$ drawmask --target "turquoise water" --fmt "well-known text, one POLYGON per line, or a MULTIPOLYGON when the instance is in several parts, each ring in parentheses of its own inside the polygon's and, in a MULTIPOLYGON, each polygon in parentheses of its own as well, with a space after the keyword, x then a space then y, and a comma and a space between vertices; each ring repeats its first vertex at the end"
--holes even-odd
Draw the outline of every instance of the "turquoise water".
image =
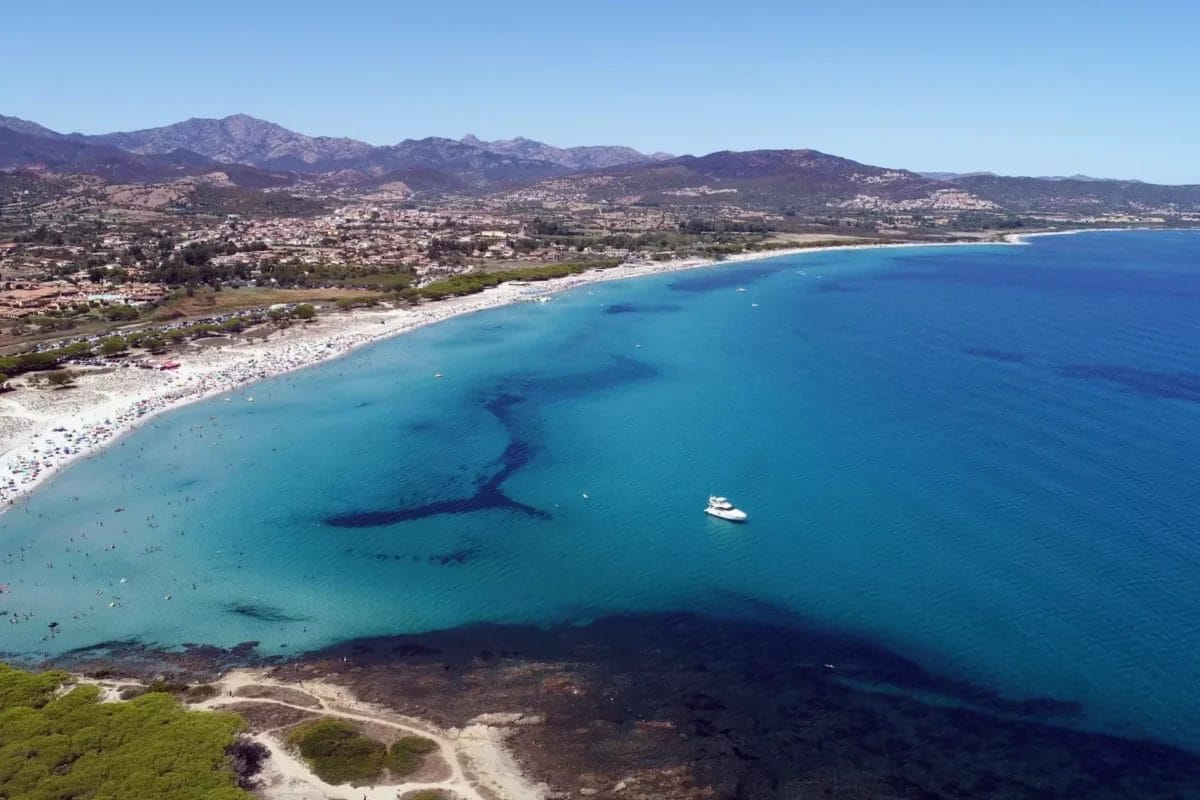
POLYGON ((686 610, 811 624, 867 638, 936 672, 986 686, 1012 699, 1047 697, 1083 704, 1082 726, 1200 748, 1200 494, 1195 485, 1200 440, 1200 234, 1123 232, 1040 238, 1025 247, 962 247, 818 253, 587 287, 554 299, 472 315, 357 351, 345 358, 170 413, 74 468, 0 519, 0 612, 0 651, 31 659, 118 639, 165 646, 259 642, 262 653, 294 653, 363 635, 427 631, 485 621, 547 623, 642 611, 686 610), (751 515, 739 528, 701 514, 709 493, 726 494, 751 515))

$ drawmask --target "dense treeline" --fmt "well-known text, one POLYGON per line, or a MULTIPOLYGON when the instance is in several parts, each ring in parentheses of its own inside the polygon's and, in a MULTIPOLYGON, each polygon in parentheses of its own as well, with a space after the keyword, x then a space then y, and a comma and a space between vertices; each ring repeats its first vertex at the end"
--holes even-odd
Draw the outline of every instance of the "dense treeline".
MULTIPOLYGON (((302 303, 289 310, 278 308, 267 312, 251 311, 226 318, 219 322, 201 322, 165 329, 149 329, 105 337, 97 344, 79 341, 57 348, 0 357, 0 384, 20 374, 60 369, 66 361, 98 355, 109 357, 122 354, 132 347, 142 348, 153 353, 163 352, 169 345, 178 344, 186 340, 239 333, 250 327, 268 322, 282 323, 293 318, 303 321, 314 318, 316 311, 310 304, 302 303)), ((367 301, 348 298, 356 303, 367 301)))
POLYGON ((770 227, 762 223, 743 222, 727 220, 690 219, 678 225, 681 232, 694 234, 709 233, 757 233, 764 234, 770 231, 770 227))
POLYGON ((0 380, 5 380, 16 375, 34 371, 53 370, 69 359, 89 356, 93 354, 92 346, 84 342, 77 342, 59 348, 10 356, 0 356, 0 380))
POLYGON ((515 240, 513 244, 515 249, 535 250, 547 246, 554 245, 581 252, 589 248, 594 251, 612 248, 634 251, 677 251, 712 244, 724 244, 745 241, 747 237, 745 232, 740 233, 730 229, 717 230, 718 223, 703 223, 713 226, 714 230, 701 233, 683 230, 668 230, 654 231, 637 234, 627 233, 560 236, 521 240, 515 240))
POLYGON ((0 797, 27 800, 81 800, 87 798, 120 798, 124 800, 249 800, 252 796, 241 788, 233 766, 244 721, 230 713, 186 711, 168 694, 152 692, 127 702, 102 703, 100 690, 94 686, 80 686, 61 692, 71 679, 63 672, 29 674, 0 663, 0 797))
POLYGON ((417 288, 404 290, 400 294, 404 299, 414 300, 423 298, 433 300, 476 293, 508 281, 542 281, 580 273, 592 269, 612 268, 621 262, 617 259, 598 259, 589 261, 563 263, 492 272, 469 273, 457 275, 417 288))
MULTIPOLYGON (((1019 216, 1011 215, 1000 216, 993 214, 974 212, 965 212, 956 215, 954 225, 955 230, 970 231, 999 230, 1014 230, 1027 226, 1027 221, 1019 216)), ((1038 220, 1029 220, 1029 224, 1038 225, 1038 220)))

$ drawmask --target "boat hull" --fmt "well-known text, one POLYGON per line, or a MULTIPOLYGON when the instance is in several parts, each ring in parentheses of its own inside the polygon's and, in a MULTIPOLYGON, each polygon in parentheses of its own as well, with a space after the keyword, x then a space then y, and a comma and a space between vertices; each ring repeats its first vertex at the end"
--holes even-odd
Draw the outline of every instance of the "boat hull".
POLYGON ((705 513, 714 517, 733 522, 744 522, 748 519, 746 513, 736 509, 728 510, 706 508, 705 513))

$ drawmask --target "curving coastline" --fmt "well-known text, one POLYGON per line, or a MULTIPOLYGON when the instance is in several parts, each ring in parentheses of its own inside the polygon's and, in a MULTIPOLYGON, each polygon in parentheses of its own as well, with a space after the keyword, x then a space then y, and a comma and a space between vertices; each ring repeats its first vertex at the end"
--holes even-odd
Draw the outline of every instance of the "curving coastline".
MULTIPOLYGON (((169 372, 125 368, 81 374, 82 383, 74 389, 51 391, 21 387, 0 396, 0 514, 77 459, 88 457, 160 413, 251 385, 259 381, 340 357, 364 345, 463 315, 508 305, 594 283, 635 278, 704 267, 812 253, 846 250, 1025 244, 1023 239, 1043 233, 1011 234, 1003 240, 830 245, 738 254, 720 261, 696 258, 646 264, 624 264, 520 287, 505 283, 480 293, 412 307, 322 314, 316 322, 276 331, 264 339, 213 346, 191 345, 179 369, 169 372)), ((1050 234, 1085 232, 1065 231, 1050 234)))

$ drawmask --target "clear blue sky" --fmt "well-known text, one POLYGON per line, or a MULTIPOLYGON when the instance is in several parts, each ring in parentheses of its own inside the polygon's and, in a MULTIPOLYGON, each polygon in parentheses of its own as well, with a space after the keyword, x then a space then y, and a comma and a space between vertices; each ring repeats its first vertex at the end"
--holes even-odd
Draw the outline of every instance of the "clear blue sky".
POLYGON ((0 14, 0 113, 23 117, 62 131, 102 132, 156 126, 191 117, 247 112, 308 134, 345 135, 380 144, 430 135, 500 138, 523 135, 562 145, 623 143, 647 150, 700 153, 723 149, 811 147, 875 164, 923 170, 992 170, 1008 174, 1086 174, 1200 184, 1200 0, 1084 0, 781 2, 534 2, 253 2, 57 3, 10 0, 0 14))

